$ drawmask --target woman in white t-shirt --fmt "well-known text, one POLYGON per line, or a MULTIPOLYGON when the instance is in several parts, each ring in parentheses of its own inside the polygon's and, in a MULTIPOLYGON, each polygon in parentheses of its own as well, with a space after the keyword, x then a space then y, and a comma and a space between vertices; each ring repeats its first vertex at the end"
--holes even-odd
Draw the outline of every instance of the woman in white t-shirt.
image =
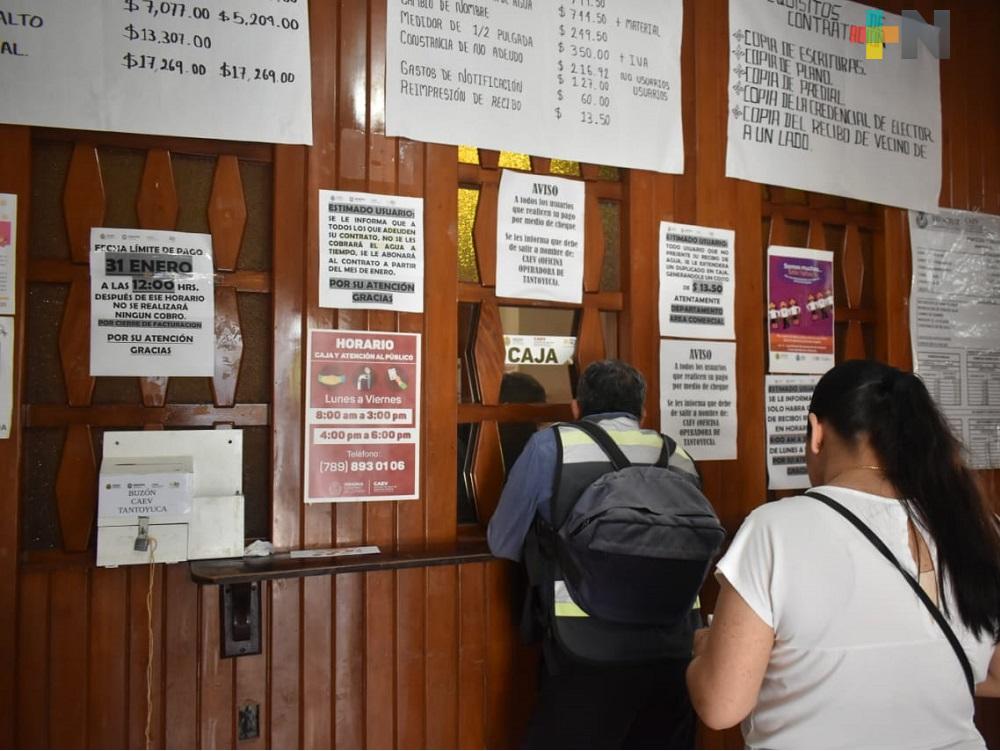
MULTIPOLYGON (((712 627, 698 631, 687 680, 694 708, 708 726, 721 729, 742 722, 747 746, 765 748, 983 748, 985 743, 973 724, 973 699, 963 667, 939 624, 896 568, 845 518, 813 497, 799 496, 758 507, 745 521, 717 568, 720 591, 712 627)), ((1000 696, 1000 531, 961 455, 961 448, 918 377, 873 361, 851 361, 835 367, 820 380, 811 399, 805 456, 811 483, 866 523, 943 612, 970 663, 977 695, 1000 696)))

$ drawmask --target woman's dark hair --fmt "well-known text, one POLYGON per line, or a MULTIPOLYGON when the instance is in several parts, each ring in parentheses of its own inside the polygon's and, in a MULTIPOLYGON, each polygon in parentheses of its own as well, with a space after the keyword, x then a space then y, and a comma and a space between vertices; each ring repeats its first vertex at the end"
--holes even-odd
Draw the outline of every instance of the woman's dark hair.
POLYGON ((818 381, 809 410, 851 443, 866 434, 889 481, 895 486, 908 513, 928 530, 938 548, 938 588, 945 613, 950 612, 945 596, 945 578, 951 582, 959 618, 977 638, 985 632, 996 642, 1000 637, 1000 530, 996 518, 983 499, 973 475, 962 458, 962 448, 919 377, 878 362, 855 360, 837 365, 818 381))
POLYGON ((602 360, 590 364, 579 378, 576 395, 576 399, 582 416, 613 412, 625 412, 641 418, 646 392, 645 378, 634 368, 621 360, 602 360))

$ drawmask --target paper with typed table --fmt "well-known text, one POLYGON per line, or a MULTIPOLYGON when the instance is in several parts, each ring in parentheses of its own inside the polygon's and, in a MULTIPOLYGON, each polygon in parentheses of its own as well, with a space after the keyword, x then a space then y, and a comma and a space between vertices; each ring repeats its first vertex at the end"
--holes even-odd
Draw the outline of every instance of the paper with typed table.
POLYGON ((933 214, 910 212, 909 220, 913 260, 913 274, 909 309, 914 368, 968 450, 970 465, 977 469, 1000 468, 1000 326, 1000 216, 963 211, 941 210, 933 214))

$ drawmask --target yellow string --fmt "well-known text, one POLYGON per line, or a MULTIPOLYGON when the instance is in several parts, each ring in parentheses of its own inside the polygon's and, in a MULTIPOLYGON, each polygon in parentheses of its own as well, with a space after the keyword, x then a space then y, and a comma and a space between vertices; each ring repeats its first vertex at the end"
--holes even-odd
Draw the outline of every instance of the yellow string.
POLYGON ((147 693, 147 706, 145 730, 145 749, 151 749, 152 697, 153 664, 153 656, 154 652, 153 645, 154 638, 153 623, 153 598, 155 571, 154 553, 156 548, 156 542, 155 538, 149 538, 149 586, 147 594, 148 634, 148 651, 146 675, 147 693))

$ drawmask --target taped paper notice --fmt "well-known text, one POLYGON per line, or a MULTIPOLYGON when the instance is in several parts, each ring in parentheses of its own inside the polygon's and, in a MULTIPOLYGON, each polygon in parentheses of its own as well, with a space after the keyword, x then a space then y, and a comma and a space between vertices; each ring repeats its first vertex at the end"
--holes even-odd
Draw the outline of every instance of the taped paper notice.
POLYGON ((346 309, 375 309, 423 313, 424 278, 423 199, 352 192, 319 190, 319 283, 320 307, 346 309))
POLYGON ((584 182, 503 170, 501 178, 498 201, 496 295, 502 297, 581 303, 583 290, 585 187, 584 182))
POLYGON ((661 340, 660 357, 661 401, 661 431, 674 438, 695 460, 729 460, 737 458, 737 416, 736 401, 735 342, 685 341, 661 340))
POLYGON ((91 328, 90 373, 95 376, 211 376, 215 374, 216 356, 214 272, 211 235, 170 231, 93 228, 91 232, 91 328))
POLYGON ((913 272, 910 311, 910 325, 915 369, 967 449, 969 464, 976 469, 1000 468, 1000 327, 1000 216, 961 211, 941 211, 936 214, 910 212, 910 230, 913 258, 913 272))
POLYGON ((767 460, 768 465, 769 489, 797 489, 810 487, 805 458, 808 409, 819 376, 792 376, 766 375, 765 381, 767 460))
POLYGON ((667 222, 661 222, 659 232, 660 286, 659 303, 661 336, 707 339, 731 339, 735 337, 734 316, 734 231, 667 222))
POLYGON ((0 315, 13 315, 15 311, 16 286, 15 282, 16 260, 17 214, 17 196, 13 194, 0 193, 0 315))

